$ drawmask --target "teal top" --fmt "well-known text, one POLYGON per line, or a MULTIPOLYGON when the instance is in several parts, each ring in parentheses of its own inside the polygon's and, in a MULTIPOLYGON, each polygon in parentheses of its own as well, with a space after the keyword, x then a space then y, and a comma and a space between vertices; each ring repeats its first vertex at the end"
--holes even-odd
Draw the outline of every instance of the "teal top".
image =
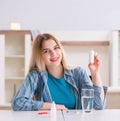
POLYGON ((69 109, 75 109, 75 105, 76 99, 75 101, 75 96, 70 86, 65 80, 64 78, 58 78, 51 76, 53 75, 48 74, 48 85, 52 98, 52 99, 56 104, 60 104, 64 105, 69 109))

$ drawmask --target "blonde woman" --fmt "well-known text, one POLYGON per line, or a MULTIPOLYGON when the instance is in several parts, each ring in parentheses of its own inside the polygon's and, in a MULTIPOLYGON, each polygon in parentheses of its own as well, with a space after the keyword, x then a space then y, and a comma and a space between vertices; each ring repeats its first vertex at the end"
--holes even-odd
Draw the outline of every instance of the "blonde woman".
POLYGON ((54 101, 58 110, 78 109, 82 109, 81 102, 81 89, 84 88, 93 88, 95 96, 94 97, 94 108, 97 109, 103 109, 105 105, 105 92, 103 88, 102 82, 100 78, 99 70, 100 64, 100 60, 97 54, 95 54, 94 58, 94 62, 93 64, 89 63, 88 67, 89 67, 91 73, 92 81, 89 76, 83 68, 79 67, 72 68, 67 65, 64 53, 62 46, 58 40, 52 35, 48 33, 43 33, 45 34, 40 34, 38 35, 33 43, 32 54, 30 64, 29 72, 24 81, 21 87, 14 98, 12 104, 13 110, 18 110, 29 111, 45 109, 48 110, 50 109, 53 101, 54 101), (36 100, 32 99, 35 95, 36 100))

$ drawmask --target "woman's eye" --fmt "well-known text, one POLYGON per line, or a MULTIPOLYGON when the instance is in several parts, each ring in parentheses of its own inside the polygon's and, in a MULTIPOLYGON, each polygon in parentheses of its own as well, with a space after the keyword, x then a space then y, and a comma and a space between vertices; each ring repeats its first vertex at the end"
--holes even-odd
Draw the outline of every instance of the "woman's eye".
POLYGON ((46 53, 45 54, 49 52, 50 51, 46 50, 42 53, 46 53))
POLYGON ((54 49, 55 50, 60 48, 58 47, 57 45, 54 49))

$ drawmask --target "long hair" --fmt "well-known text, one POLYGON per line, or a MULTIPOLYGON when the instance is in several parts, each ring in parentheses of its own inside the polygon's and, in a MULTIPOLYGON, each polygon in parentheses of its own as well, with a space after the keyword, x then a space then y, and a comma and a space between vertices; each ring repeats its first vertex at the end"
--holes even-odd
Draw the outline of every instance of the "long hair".
POLYGON ((69 65, 68 67, 67 64, 65 57, 65 54, 61 44, 57 39, 58 38, 56 38, 52 35, 48 33, 43 33, 45 34, 39 34, 33 42, 32 48, 32 52, 30 62, 29 72, 35 68, 36 69, 40 72, 42 72, 46 70, 46 66, 42 57, 42 45, 44 41, 52 39, 53 40, 54 40, 61 50, 62 52, 62 58, 61 62, 63 66, 64 69, 69 69, 69 65))

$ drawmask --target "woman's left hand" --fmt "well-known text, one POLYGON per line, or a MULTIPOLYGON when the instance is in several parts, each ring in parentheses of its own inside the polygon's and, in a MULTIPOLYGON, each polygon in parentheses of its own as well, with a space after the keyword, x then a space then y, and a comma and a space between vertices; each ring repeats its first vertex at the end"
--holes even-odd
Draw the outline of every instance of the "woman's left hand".
POLYGON ((88 66, 91 73, 91 74, 95 75, 94 74, 99 72, 100 66, 100 59, 98 54, 96 53, 95 52, 94 59, 94 63, 89 63, 89 65, 88 66))

